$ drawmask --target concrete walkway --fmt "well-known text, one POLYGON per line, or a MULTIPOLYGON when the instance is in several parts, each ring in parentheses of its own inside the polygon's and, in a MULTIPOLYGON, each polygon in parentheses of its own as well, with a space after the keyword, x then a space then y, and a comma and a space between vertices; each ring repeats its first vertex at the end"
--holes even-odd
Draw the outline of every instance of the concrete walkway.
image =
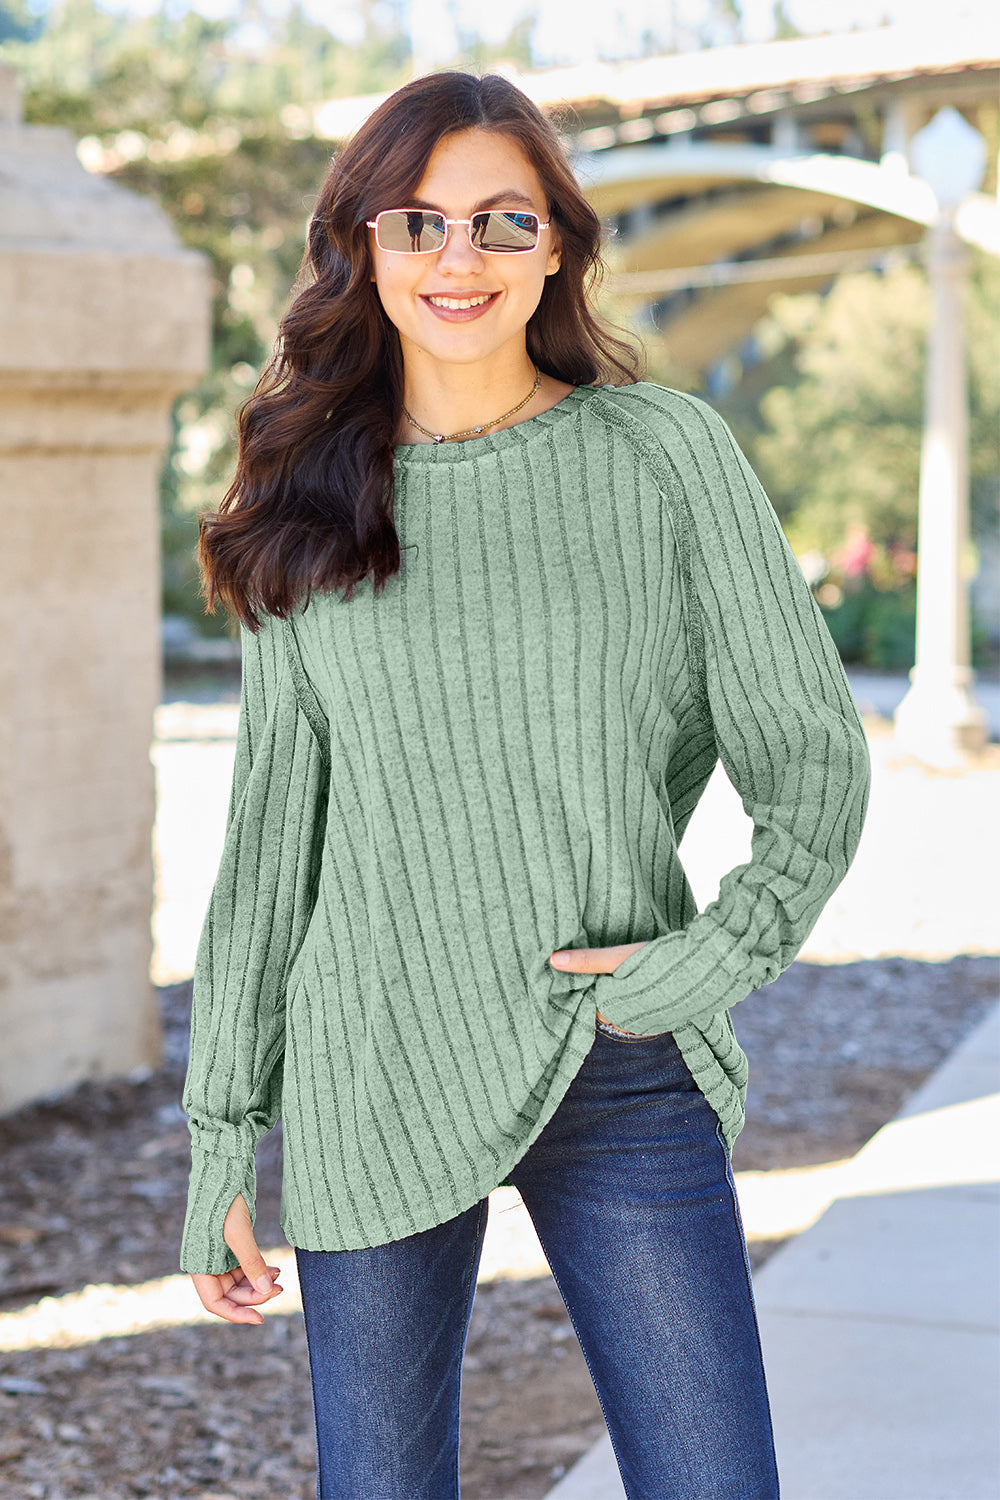
MULTIPOLYGON (((890 721, 911 684, 907 674, 879 672, 871 669, 851 665, 845 668, 850 688, 862 714, 875 713, 890 721)), ((1000 739, 1000 683, 991 676, 976 674, 972 686, 974 700, 987 712, 992 740, 1000 739)))
MULTIPOLYGON (((999 1005, 855 1157, 838 1182, 839 1197, 816 1223, 772 1257, 754 1280, 774 1421, 783 1500, 997 1500, 1000 1491, 1000 1014, 999 1005)), ((606 1436, 550 1493, 546 1500, 622 1500, 624 1493, 606 1436)))

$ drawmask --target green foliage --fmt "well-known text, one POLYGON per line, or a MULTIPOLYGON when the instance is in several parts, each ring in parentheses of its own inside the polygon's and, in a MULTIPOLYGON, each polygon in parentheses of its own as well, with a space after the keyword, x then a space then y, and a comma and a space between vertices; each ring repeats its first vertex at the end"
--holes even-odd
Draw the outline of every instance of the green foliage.
MULTIPOLYGON (((903 265, 879 275, 873 271, 840 277, 828 294, 775 298, 771 308, 772 336, 795 346, 793 381, 771 387, 759 403, 764 426, 754 452, 762 477, 778 508, 795 512, 788 533, 797 549, 834 547, 852 523, 863 521, 874 540, 915 548, 923 397, 924 350, 928 312, 927 276, 918 265, 903 265)), ((994 342, 1000 321, 1000 268, 983 256, 975 258, 967 317, 970 376, 970 467, 974 530, 981 530, 990 518, 990 482, 1000 471, 1000 442, 994 418, 1000 393, 994 342)))
POLYGON ((785 0, 776 0, 772 7, 774 34, 774 40, 785 40, 797 38, 802 35, 788 15, 785 0))
POLYGON ((916 589, 912 580, 893 590, 878 588, 870 577, 864 576, 856 586, 843 589, 840 603, 824 611, 826 623, 843 660, 863 663, 887 671, 908 671, 914 661, 916 613, 916 589))
MULTIPOLYGON (((776 295, 756 338, 768 356, 720 404, 766 488, 797 556, 811 561, 819 601, 844 657, 882 667, 911 665, 926 331, 929 303, 925 271, 909 263, 885 271, 843 275, 826 294, 776 295)), ((970 418, 970 528, 974 542, 996 530, 1000 492, 1000 363, 995 359, 1000 318, 1000 266, 991 256, 971 253, 967 312, 970 418)), ((974 626, 974 662, 989 663, 989 628, 980 620, 974 626)))
MULTIPOLYGON (((16 65, 24 88, 26 121, 67 127, 81 139, 80 152, 86 164, 162 205, 183 243, 209 257, 213 292, 212 366, 196 388, 177 401, 173 416, 174 439, 163 469, 161 487, 164 610, 186 614, 207 634, 232 631, 225 614, 204 615, 195 556, 198 513, 217 507, 231 476, 235 455, 235 411, 252 389, 271 348, 300 263, 310 211, 329 163, 332 143, 309 134, 307 106, 324 100, 396 87, 408 77, 409 44, 385 6, 366 0, 359 6, 363 39, 350 47, 307 17, 299 3, 278 19, 246 0, 229 20, 209 20, 194 11, 161 11, 148 18, 106 12, 93 0, 58 0, 36 40, 13 40, 0 47, 0 58, 16 65)), ((21 14, 8 3, 4 14, 21 14)))
POLYGON ((501 65, 521 70, 529 69, 533 64, 532 46, 533 34, 537 24, 537 14, 529 12, 517 20, 509 36, 501 43, 487 43, 473 31, 460 30, 460 66, 473 72, 482 73, 501 65))

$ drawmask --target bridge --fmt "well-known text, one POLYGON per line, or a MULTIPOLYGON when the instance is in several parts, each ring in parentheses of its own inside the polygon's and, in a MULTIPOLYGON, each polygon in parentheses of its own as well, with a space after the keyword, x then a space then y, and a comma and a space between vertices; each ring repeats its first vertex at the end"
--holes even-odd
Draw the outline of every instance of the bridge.
MULTIPOLYGON (((603 63, 509 76, 559 123, 572 142, 575 169, 590 200, 610 229, 608 289, 645 312, 647 345, 661 343, 672 366, 701 383, 747 338, 776 290, 794 292, 821 287, 841 272, 915 253, 938 209, 929 186, 911 173, 907 150, 914 134, 945 104, 956 108, 991 141, 994 159, 987 187, 964 203, 956 227, 964 241, 1000 256, 1000 207, 996 199, 1000 18, 932 27, 904 27, 705 50, 624 63, 603 63)), ((312 129, 331 140, 344 139, 385 95, 321 103, 312 114, 312 129)))

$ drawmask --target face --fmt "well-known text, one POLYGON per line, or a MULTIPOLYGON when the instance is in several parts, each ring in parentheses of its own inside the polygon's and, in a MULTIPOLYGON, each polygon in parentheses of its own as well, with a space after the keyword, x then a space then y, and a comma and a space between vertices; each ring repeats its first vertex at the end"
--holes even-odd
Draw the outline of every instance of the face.
MULTIPOLYGON (((398 330, 407 367, 433 362, 471 364, 524 351, 526 324, 538 305, 547 276, 559 270, 560 256, 554 225, 540 230, 539 244, 532 252, 485 253, 471 246, 467 225, 449 225, 446 245, 437 253, 413 255, 380 251, 373 230, 368 230, 376 287, 384 310, 398 330), (442 299, 466 305, 453 309, 443 305, 442 299)), ((536 171, 515 141, 501 134, 476 128, 444 138, 433 151, 423 178, 405 203, 380 203, 375 208, 428 208, 442 212, 449 218, 469 218, 482 207, 534 212, 542 222, 549 218, 547 201, 536 171)))

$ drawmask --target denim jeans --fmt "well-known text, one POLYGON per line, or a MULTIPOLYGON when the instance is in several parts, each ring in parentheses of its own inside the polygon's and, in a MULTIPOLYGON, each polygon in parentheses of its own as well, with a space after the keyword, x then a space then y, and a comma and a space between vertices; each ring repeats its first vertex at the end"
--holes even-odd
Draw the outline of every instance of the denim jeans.
MULTIPOLYGON (((777 1500, 778 1481, 748 1257, 728 1154, 714 1112, 697 1087, 670 1033, 633 1041, 598 1022, 594 1044, 551 1120, 509 1175, 530 1214, 587 1361, 629 1500, 777 1500)), ((488 1211, 488 1198, 439 1226, 375 1248, 345 1251, 296 1250, 311 1367, 319 1466, 318 1500, 454 1500, 458 1495, 459 1403, 461 1365, 488 1211)))

